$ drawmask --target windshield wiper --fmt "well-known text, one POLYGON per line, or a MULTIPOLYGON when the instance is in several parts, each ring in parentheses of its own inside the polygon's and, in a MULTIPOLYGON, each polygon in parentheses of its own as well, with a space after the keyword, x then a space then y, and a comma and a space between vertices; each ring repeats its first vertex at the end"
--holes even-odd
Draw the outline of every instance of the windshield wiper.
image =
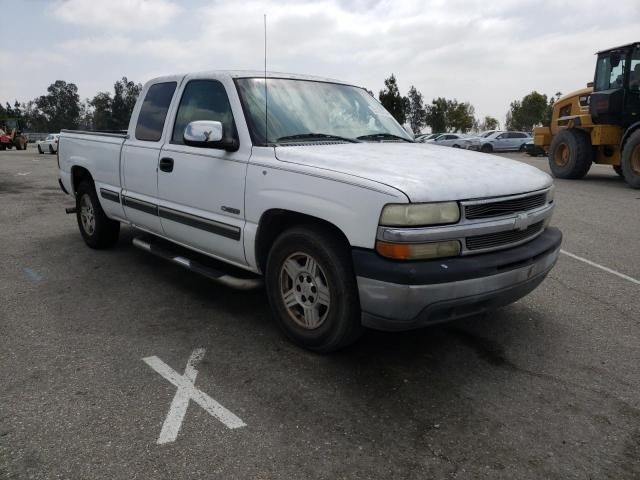
POLYGON ((352 138, 344 137, 330 134, 318 133, 308 132, 310 133, 305 133, 293 135, 285 136, 279 138, 275 141, 277 142, 295 140, 339 140, 351 143, 360 143, 360 141, 352 138))
POLYGON ((384 132, 379 132, 381 133, 377 133, 359 136, 356 138, 359 140, 377 140, 382 141, 388 139, 397 139, 412 143, 414 143, 414 141, 404 137, 384 132))

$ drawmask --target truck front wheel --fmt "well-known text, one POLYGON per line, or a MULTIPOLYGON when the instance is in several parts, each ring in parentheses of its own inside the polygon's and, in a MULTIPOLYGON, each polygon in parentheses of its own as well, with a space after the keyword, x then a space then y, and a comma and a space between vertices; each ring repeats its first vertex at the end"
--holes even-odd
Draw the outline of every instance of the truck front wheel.
POLYGON ((640 130, 636 130, 629 138, 626 142, 623 148, 621 165, 625 180, 632 188, 640 189, 640 130))
POLYGON ((315 225, 305 225, 287 230, 276 239, 268 256, 265 279, 269 301, 277 322, 287 337, 302 347, 319 352, 331 352, 347 346, 358 338, 362 331, 357 283, 353 270, 349 247, 327 228, 315 225))
POLYGON ((576 179, 583 178, 587 173, 591 167, 593 160, 593 149, 588 132, 577 129, 566 129, 560 131, 552 140, 549 151, 549 165, 552 172, 555 177, 565 179, 576 179))
POLYGON ((86 244, 90 247, 96 249, 102 249, 111 247, 117 242, 120 228, 120 223, 116 221, 109 219, 104 212, 99 202, 93 183, 87 180, 83 180, 78 186, 76 194, 76 213, 78 225, 82 236, 86 244))

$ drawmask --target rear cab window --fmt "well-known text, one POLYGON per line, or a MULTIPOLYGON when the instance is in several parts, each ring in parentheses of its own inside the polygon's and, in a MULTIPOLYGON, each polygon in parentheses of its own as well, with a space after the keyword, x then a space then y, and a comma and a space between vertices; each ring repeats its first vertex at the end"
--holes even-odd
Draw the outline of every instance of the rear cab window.
POLYGON ((135 137, 137 140, 157 142, 161 139, 165 120, 175 91, 177 86, 177 82, 165 82, 152 85, 148 90, 138 116, 135 132, 135 137))

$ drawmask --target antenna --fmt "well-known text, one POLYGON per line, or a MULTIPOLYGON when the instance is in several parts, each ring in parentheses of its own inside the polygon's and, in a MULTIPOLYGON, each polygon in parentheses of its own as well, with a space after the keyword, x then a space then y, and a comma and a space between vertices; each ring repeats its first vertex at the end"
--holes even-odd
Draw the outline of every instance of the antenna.
POLYGON ((264 80, 265 102, 265 141, 267 145, 269 144, 268 133, 268 107, 267 84, 267 16, 268 15, 264 14, 264 80))

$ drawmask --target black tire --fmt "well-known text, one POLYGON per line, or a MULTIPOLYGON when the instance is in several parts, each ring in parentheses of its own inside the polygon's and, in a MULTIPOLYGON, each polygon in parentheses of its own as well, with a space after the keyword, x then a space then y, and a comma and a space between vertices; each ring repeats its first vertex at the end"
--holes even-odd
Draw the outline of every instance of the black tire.
POLYGON ((588 172, 592 165, 594 153, 589 134, 583 130, 575 129, 566 129, 558 132, 552 141, 549 150, 549 165, 552 172, 555 177, 565 179, 579 179, 584 177, 588 172))
POLYGON ((624 178, 624 174, 622 170, 622 166, 620 165, 612 165, 613 169, 617 175, 624 178))
POLYGON ((43 152, 40 145, 38 145, 37 150, 38 148, 38 153, 41 154, 45 153, 43 152))
POLYGON ((525 152, 525 144, 522 144, 519 149, 519 152, 525 152))
POLYGON ((361 334, 363 330, 361 323, 359 296, 349 248, 340 238, 329 229, 321 226, 311 224, 291 228, 282 233, 275 241, 269 253, 265 278, 269 301, 277 323, 287 337, 300 346, 313 351, 325 353, 340 349, 354 342, 361 334), (301 302, 314 302, 312 310, 318 306, 317 325, 303 326, 307 319, 306 311, 301 302), (317 268, 309 267, 318 274, 312 279, 306 270, 310 263, 307 258, 313 259, 317 263, 317 268), (292 305, 288 308, 285 303, 283 289, 292 293, 292 305), (320 301, 321 289, 328 293, 328 307, 320 301), (292 271, 284 267, 292 262, 296 264, 292 271))
POLYGON ((487 144, 484 145, 483 144, 480 150, 482 151, 480 152, 487 153, 491 153, 493 152, 493 148, 491 145, 487 144))
POLYGON ((622 160, 621 165, 624 178, 628 185, 636 189, 640 189, 640 130, 636 130, 628 139, 623 146, 622 155, 622 160))
POLYGON ((120 222, 109 219, 104 212, 99 202, 93 183, 88 180, 83 180, 79 185, 76 192, 76 216, 81 235, 88 246, 95 249, 103 249, 111 247, 116 244, 119 236, 120 226, 120 222), (92 228, 87 225, 89 215, 93 220, 92 228), (85 210, 83 208, 90 205, 91 211, 85 210), (89 201, 89 205, 84 204, 89 201), (84 215, 85 221, 82 220, 84 215))
POLYGON ((55 152, 52 146, 50 144, 49 147, 49 153, 51 154, 55 154, 55 152))

